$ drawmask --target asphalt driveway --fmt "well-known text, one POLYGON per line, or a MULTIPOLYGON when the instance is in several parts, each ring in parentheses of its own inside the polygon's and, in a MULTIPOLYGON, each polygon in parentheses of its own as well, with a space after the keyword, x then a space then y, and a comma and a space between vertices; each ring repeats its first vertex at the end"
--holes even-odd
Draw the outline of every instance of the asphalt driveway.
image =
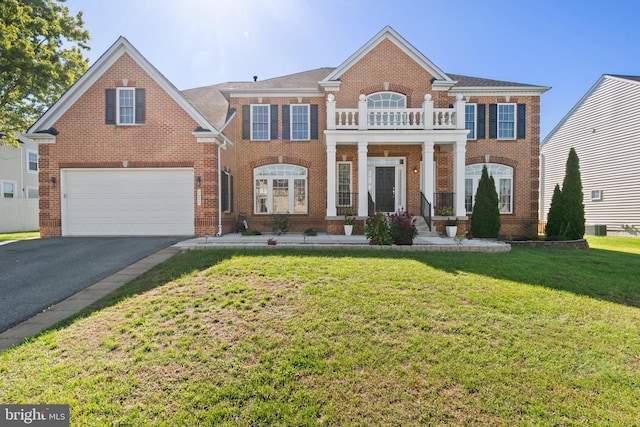
POLYGON ((25 240, 0 245, 0 333, 95 283, 113 274, 145 257, 185 239, 181 237, 61 237, 43 239, 25 240))

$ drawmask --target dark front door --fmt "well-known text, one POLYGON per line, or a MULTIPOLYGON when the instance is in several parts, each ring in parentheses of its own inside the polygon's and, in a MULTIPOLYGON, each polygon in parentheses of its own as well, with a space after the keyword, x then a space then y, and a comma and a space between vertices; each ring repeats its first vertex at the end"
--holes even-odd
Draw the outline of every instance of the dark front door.
POLYGON ((383 212, 395 212, 395 167, 376 167, 376 173, 375 171, 376 181, 375 199, 376 205, 376 210, 383 212))

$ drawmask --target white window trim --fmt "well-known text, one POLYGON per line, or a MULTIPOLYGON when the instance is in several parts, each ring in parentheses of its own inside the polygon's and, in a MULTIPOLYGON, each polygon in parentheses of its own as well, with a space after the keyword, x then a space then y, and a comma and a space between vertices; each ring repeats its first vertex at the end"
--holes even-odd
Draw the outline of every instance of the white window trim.
POLYGON ((465 105, 465 127, 466 125, 466 107, 469 106, 473 106, 473 113, 474 117, 473 122, 473 137, 471 138, 468 137, 468 140, 477 140, 477 104, 475 103, 468 103, 466 104, 465 105))
POLYGON ((602 201, 603 199, 603 190, 597 189, 599 190, 592 190, 591 193, 591 201, 602 201))
POLYGON ((136 92, 134 87, 117 87, 116 90, 116 125, 129 126, 136 125, 136 103, 135 94, 136 92), (120 100, 120 96, 121 92, 126 92, 124 91, 128 91, 132 92, 132 100, 133 104, 132 107, 133 111, 132 122, 130 123, 122 123, 121 121, 120 100))
POLYGON ((498 103, 496 109, 496 134, 498 140, 517 140, 517 125, 518 121, 517 114, 517 103, 498 103), (500 117, 500 106, 513 106, 513 137, 505 138, 500 136, 500 122, 501 124, 500 117))
POLYGON ((4 193, 4 185, 7 184, 11 184, 13 188, 12 197, 5 197, 14 199, 18 198, 17 189, 17 181, 11 180, 0 180, 0 196, 1 198, 5 198, 4 193))
MULTIPOLYGON (((467 165, 467 167, 482 165, 481 166, 486 165, 490 176, 491 176, 491 167, 493 166, 505 168, 509 168, 511 171, 511 176, 503 175, 498 175, 494 176, 495 187, 499 198, 500 196, 500 179, 510 178, 510 206, 508 212, 500 212, 501 215, 513 214, 514 194, 514 168, 506 165, 493 163, 487 164, 477 164, 467 165)), ((472 195, 473 199, 472 210, 475 203, 476 194, 478 187, 479 181, 481 177, 481 170, 479 174, 469 175, 465 172, 465 180, 470 179, 472 180, 472 195)), ((472 211, 468 211, 467 213, 472 213, 472 211)))
POLYGON ((403 108, 407 108, 407 96, 404 94, 398 92, 388 91, 382 91, 378 92, 372 93, 367 96, 367 105, 368 109, 390 109, 403 108), (374 107, 376 106, 370 107, 368 104, 370 99, 376 97, 374 96, 386 95, 388 94, 393 95, 398 95, 402 100, 405 106, 401 107, 374 107))
POLYGON ((26 198, 31 199, 38 199, 39 197, 39 188, 37 187, 27 187, 26 190, 26 198), (38 193, 38 197, 30 197, 29 192, 30 194, 30 190, 35 192, 38 193))
POLYGON ((288 165, 306 170, 304 175, 258 175, 257 170, 263 167, 273 166, 271 165, 265 165, 254 169, 253 190, 253 194, 254 214, 259 215, 267 215, 282 214, 285 212, 274 212, 273 203, 273 181, 276 180, 284 179, 288 180, 288 186, 289 198, 288 203, 289 211, 285 213, 292 215, 303 215, 308 214, 309 197, 308 196, 308 169, 304 167, 296 165, 288 165), (257 203, 256 184, 257 180, 267 180, 267 212, 259 212, 257 203), (305 198, 305 207, 304 212, 295 212, 295 180, 304 179, 305 186, 304 190, 305 198))
POLYGON ((291 104, 289 108, 289 118, 290 136, 292 141, 306 141, 310 140, 310 130, 311 126, 310 119, 310 104, 291 104), (307 113, 307 122, 306 120, 307 128, 307 133, 305 138, 294 138, 293 123, 293 107, 306 107, 307 113))
POLYGON ((34 150, 27 149, 26 152, 26 158, 27 172, 33 174, 38 174, 39 170, 39 158, 38 151, 34 150), (36 158, 36 170, 32 170, 29 166, 30 166, 30 161, 29 157, 31 153, 35 154, 36 158))
POLYGON ((346 205, 339 203, 340 199, 337 196, 336 203, 336 207, 353 207, 353 163, 350 161, 339 161, 336 165, 336 195, 340 196, 339 195, 339 190, 340 181, 339 183, 340 174, 339 176, 340 169, 339 165, 343 164, 347 164, 349 167, 349 203, 346 205))
POLYGON ((271 134, 271 127, 270 129, 271 121, 271 111, 270 104, 250 104, 250 140, 255 141, 269 141, 271 134), (254 130, 253 132, 254 124, 254 107, 258 107, 258 106, 262 107, 266 107, 267 111, 267 136, 265 139, 259 138, 254 138, 254 130))

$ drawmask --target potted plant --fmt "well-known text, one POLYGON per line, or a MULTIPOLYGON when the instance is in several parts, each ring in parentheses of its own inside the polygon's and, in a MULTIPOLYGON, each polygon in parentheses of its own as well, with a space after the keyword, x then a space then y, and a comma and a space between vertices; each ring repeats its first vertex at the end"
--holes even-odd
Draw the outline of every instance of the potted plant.
POLYGON ((448 205, 443 205, 445 206, 440 206, 437 210, 437 215, 440 216, 448 216, 453 215, 453 211, 452 207, 448 205))
POLYGON ((457 233, 457 219, 453 219, 449 218, 445 221, 445 225, 446 233, 448 237, 455 237, 457 233))
POLYGON ((355 218, 353 217, 354 213, 352 210, 346 210, 345 213, 345 218, 343 222, 344 228, 344 232, 346 236, 350 236, 352 235, 353 227, 355 223, 355 218))

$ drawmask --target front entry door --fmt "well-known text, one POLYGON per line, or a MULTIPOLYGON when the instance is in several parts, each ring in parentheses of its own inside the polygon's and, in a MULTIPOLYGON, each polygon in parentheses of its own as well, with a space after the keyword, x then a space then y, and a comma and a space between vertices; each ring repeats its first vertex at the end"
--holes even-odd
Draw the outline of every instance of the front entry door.
POLYGON ((383 212, 395 212, 395 167, 376 167, 375 170, 376 183, 375 190, 375 196, 376 210, 383 212))

